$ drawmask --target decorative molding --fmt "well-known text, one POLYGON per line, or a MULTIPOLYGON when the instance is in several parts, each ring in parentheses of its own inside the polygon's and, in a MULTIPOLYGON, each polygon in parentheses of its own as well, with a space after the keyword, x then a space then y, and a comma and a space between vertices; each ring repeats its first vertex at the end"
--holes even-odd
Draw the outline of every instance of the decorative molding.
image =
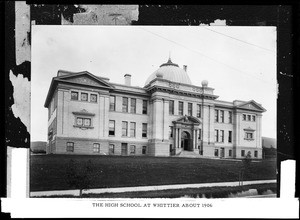
POLYGON ((76 112, 77 111, 71 112, 75 115, 79 115, 90 116, 95 116, 95 114, 93 113, 91 113, 84 109, 80 110, 82 111, 76 112))

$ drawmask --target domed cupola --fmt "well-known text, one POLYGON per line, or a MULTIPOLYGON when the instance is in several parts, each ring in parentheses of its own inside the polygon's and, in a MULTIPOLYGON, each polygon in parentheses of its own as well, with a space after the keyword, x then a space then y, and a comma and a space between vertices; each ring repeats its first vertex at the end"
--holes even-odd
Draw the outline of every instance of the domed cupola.
POLYGON ((170 57, 167 62, 160 65, 160 68, 158 69, 149 76, 145 83, 145 86, 149 84, 150 82, 156 78, 158 78, 174 82, 178 83, 187 84, 191 85, 192 84, 190 79, 185 69, 180 68, 178 64, 172 62, 170 57))

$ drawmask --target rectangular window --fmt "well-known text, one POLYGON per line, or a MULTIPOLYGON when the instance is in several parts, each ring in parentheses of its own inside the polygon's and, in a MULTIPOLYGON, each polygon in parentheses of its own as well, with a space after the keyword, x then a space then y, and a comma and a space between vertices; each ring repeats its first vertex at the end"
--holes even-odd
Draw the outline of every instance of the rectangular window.
POLYGON ((100 144, 98 143, 94 143, 93 146, 93 152, 96 153, 100 153, 100 144))
POLYGON ((257 159, 258 155, 258 151, 254 151, 254 157, 256 157, 257 159))
POLYGON ((228 131, 228 143, 232 143, 232 131, 228 131))
POLYGON ((246 132, 246 139, 253 139, 253 133, 249 132, 246 132))
POLYGON ((218 157, 219 156, 219 152, 218 149, 215 149, 214 154, 214 156, 218 157))
POLYGON ((146 154, 146 150, 147 148, 148 147, 144 146, 142 148, 142 154, 146 154))
POLYGON ((197 104, 197 112, 196 117, 201 118, 201 105, 199 104, 197 104))
POLYGON ((142 137, 147 137, 147 123, 143 123, 142 126, 142 137))
POLYGON ((219 122, 219 110, 215 110, 215 122, 219 122))
POLYGON ((115 111, 115 101, 116 97, 114 96, 110 96, 110 109, 108 110, 113 111, 115 111))
POLYGON ((112 155, 114 154, 114 144, 110 144, 109 147, 109 154, 112 155))
POLYGON ((178 113, 179 115, 183 115, 183 102, 181 102, 179 101, 178 109, 178 113))
POLYGON ((252 121, 254 121, 254 123, 256 119, 254 115, 252 117, 252 121))
POLYGON ((91 119, 89 118, 84 118, 84 124, 82 124, 86 127, 90 127, 91 125, 91 119))
POLYGON ((134 145, 130 145, 130 154, 133 155, 135 154, 136 146, 134 145))
POLYGON ((188 115, 191 116, 192 116, 192 107, 193 107, 192 103, 188 103, 188 115))
POLYGON ((228 122, 231 123, 232 123, 232 112, 231 111, 227 112, 229 113, 228 118, 228 122))
POLYGON ((88 101, 88 94, 86 93, 81 93, 81 101, 88 101))
POLYGON ((241 150, 241 156, 245 156, 245 150, 241 150))
POLYGON ((122 112, 128 112, 128 98, 127 97, 123 97, 122 108, 122 112))
POLYGON ((251 121, 251 115, 247 115, 248 119, 248 121, 251 121))
POLYGON ((130 112, 132 113, 136 113, 136 99, 135 98, 131 98, 131 106, 130 110, 131 108, 130 112))
POLYGON ((115 134, 115 121, 113 120, 109 120, 109 136, 114 136, 115 134))
POLYGON ((91 118, 89 118, 77 117, 76 120, 76 125, 78 126, 91 127, 91 118))
POLYGON ((203 130, 199 129, 198 134, 198 139, 202 140, 201 139, 202 131, 203 130))
POLYGON ((173 127, 171 125, 169 128, 169 138, 173 138, 173 127))
POLYGON ((229 155, 231 158, 232 154, 232 150, 229 150, 229 155))
POLYGON ((170 115, 174 115, 174 102, 175 101, 171 100, 169 102, 169 113, 170 115))
POLYGON ((219 142, 219 131, 217 130, 215 130, 215 142, 219 142))
POLYGON ((224 123, 224 110, 220 110, 220 115, 221 123, 224 123))
POLYGON ((220 130, 220 142, 222 142, 223 144, 224 140, 224 130, 220 130))
POLYGON ((136 131, 136 123, 134 122, 130 122, 130 137, 135 137, 136 131))
POLYGON ((122 121, 122 136, 127 136, 128 122, 124 121, 122 121))
POLYGON ((96 103, 97 103, 97 95, 95 94, 91 94, 90 97, 90 101, 96 103))
POLYGON ((78 100, 78 92, 76 92, 72 91, 71 94, 71 100, 78 100))
POLYGON ((243 120, 246 121, 246 114, 243 114, 243 120))
POLYGON ((147 100, 143 100, 143 103, 142 114, 147 114, 147 100))
POLYGON ((69 152, 74 152, 74 142, 67 142, 67 147, 66 151, 69 152))

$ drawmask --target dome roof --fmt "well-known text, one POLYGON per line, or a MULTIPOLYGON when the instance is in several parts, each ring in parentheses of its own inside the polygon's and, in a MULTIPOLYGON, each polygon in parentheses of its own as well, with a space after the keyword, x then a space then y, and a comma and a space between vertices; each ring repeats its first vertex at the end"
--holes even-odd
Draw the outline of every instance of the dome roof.
POLYGON ((151 74, 148 78, 145 83, 145 85, 147 85, 154 79, 158 77, 174 82, 188 84, 192 84, 190 79, 186 71, 178 66, 178 64, 173 63, 170 58, 169 58, 168 62, 161 65, 160 64, 160 68, 151 74))

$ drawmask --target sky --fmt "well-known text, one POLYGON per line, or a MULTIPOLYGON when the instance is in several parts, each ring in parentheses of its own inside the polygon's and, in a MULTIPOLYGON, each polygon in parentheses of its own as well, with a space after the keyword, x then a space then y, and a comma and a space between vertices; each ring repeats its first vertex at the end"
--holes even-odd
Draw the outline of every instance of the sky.
POLYGON ((239 100, 247 101, 254 100, 259 103, 267 110, 262 116, 262 136, 276 138, 276 113, 277 91, 276 68, 276 27, 254 26, 248 27, 206 26, 90 26, 32 25, 32 46, 31 57, 32 61, 31 88, 31 141, 47 141, 47 110, 44 105, 52 78, 57 76, 57 70, 65 70, 77 72, 82 71, 88 71, 97 76, 109 77, 110 82, 124 84, 124 74, 131 74, 131 85, 143 87, 149 75, 159 68, 161 64, 167 62, 170 55, 173 62, 180 66, 187 65, 187 71, 193 85, 200 86, 203 79, 208 81, 208 86, 214 88, 214 94, 219 96, 218 100, 228 101, 239 100))

